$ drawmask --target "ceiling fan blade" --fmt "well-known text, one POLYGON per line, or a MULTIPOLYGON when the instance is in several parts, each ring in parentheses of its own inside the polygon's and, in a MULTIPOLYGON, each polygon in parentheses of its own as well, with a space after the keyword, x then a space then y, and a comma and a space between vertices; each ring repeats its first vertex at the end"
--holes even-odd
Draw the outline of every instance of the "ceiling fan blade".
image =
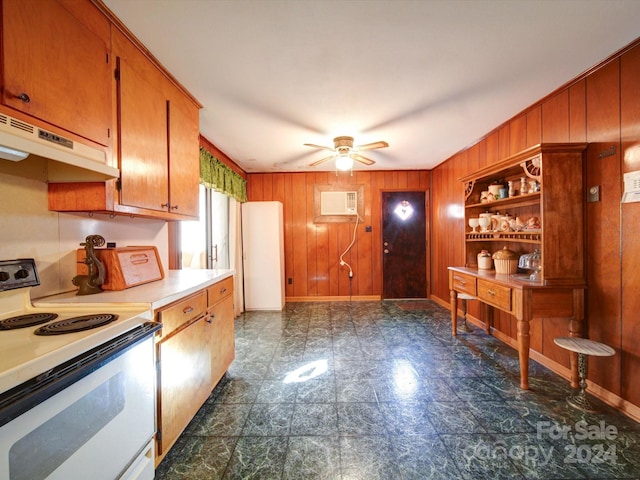
POLYGON ((313 147, 311 148, 326 149, 324 150, 334 151, 334 148, 313 144, 305 143, 304 146, 313 147))
POLYGON ((331 156, 326 157, 319 160, 308 165, 308 166, 313 167, 321 164, 334 158, 335 158, 335 155, 331 155, 331 156))
POLYGON ((356 153, 352 153, 351 156, 354 160, 366 165, 372 165, 376 162, 375 161, 363 156, 356 153))
POLYGON ((389 146, 387 142, 383 141, 377 141, 379 142, 374 142, 362 145, 357 146, 355 150, 368 150, 373 149, 384 148, 389 146))

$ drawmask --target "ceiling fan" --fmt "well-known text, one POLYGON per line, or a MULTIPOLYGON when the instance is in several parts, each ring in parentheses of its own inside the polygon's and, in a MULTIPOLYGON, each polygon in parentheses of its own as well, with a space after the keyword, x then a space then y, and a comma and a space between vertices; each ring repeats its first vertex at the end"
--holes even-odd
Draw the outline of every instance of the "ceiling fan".
POLYGON ((334 137, 334 148, 330 147, 306 143, 303 145, 315 148, 319 148, 335 152, 331 155, 309 164, 310 167, 313 167, 335 158, 336 162, 336 168, 344 171, 352 169, 354 160, 365 165, 372 165, 376 162, 358 153, 362 151, 388 147, 388 142, 381 141, 360 145, 354 147, 354 141, 353 137, 347 136, 334 137))

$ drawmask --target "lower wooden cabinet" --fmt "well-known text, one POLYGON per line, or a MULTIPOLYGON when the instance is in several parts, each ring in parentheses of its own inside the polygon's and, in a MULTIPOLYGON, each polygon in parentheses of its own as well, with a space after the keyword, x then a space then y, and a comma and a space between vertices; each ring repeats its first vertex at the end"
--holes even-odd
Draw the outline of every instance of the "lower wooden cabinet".
POLYGON ((224 375, 235 356, 233 295, 229 294, 221 300, 220 300, 209 308, 209 319, 212 329, 211 364, 211 386, 213 389, 224 375))
POLYGON ((157 435, 157 455, 164 456, 208 397, 211 390, 211 360, 210 349, 211 327, 206 316, 202 316, 179 332, 160 342, 157 346, 157 356, 159 364, 158 373, 157 435))
POLYGON ((164 326, 157 338, 157 411, 156 467, 166 455, 228 369, 234 358, 234 332, 233 277, 229 277, 157 311, 156 318, 164 326))

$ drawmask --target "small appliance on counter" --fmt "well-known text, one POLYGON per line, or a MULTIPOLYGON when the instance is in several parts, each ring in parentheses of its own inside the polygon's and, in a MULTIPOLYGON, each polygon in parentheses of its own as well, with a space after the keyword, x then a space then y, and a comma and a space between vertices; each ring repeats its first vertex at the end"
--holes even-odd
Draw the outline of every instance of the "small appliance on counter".
POLYGON ((85 295, 98 293, 102 291, 101 285, 104 283, 105 274, 103 265, 94 253, 94 248, 99 247, 105 244, 105 239, 99 235, 90 235, 79 245, 84 246, 85 253, 83 262, 86 266, 87 273, 77 275, 72 279, 72 283, 79 287, 76 295, 85 295))

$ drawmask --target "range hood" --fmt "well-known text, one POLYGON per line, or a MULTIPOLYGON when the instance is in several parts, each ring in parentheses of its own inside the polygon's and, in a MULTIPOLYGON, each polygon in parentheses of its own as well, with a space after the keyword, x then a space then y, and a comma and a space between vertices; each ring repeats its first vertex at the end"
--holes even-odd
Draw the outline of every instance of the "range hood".
POLYGON ((73 182, 86 182, 105 181, 119 176, 119 170, 106 164, 106 156, 105 151, 79 143, 12 117, 0 112, 0 160, 0 171, 25 176, 25 172, 37 172, 36 176, 50 183, 73 182))

